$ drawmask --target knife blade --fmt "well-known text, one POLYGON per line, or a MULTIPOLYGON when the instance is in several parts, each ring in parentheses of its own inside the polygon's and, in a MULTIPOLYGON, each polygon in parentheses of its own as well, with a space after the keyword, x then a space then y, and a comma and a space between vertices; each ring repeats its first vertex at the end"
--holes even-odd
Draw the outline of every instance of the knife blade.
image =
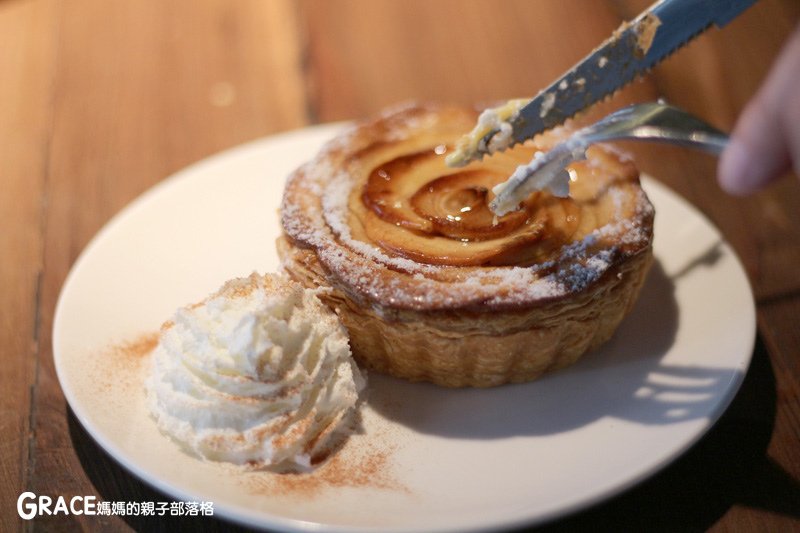
POLYGON ((462 166, 489 153, 507 148, 563 123, 567 119, 608 96, 651 68, 711 26, 723 27, 758 0, 659 0, 632 21, 624 23, 601 45, 525 105, 505 106, 500 116, 483 117, 483 132, 477 127, 463 142, 459 141, 455 152, 448 157, 448 165, 462 166))

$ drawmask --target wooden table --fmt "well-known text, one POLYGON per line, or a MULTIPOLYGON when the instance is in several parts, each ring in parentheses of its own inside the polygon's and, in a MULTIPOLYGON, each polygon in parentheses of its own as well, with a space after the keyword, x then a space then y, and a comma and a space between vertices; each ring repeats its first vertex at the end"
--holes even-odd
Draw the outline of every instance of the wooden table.
MULTIPOLYGON (((73 530, 227 528, 215 519, 173 520, 69 516, 22 523, 16 512, 17 497, 25 490, 52 495, 94 495, 109 501, 156 501, 160 497, 119 467, 91 439, 69 411, 55 375, 51 345, 54 305, 69 269, 90 238, 123 206, 171 173, 217 151, 270 134, 321 122, 365 117, 390 104, 411 99, 473 103, 534 94, 648 4, 647 0, 394 1, 188 0, 105 1, 101 0, 2 0, 0 8, 0 410, 0 531, 34 528, 73 530)), ((706 438, 663 472, 617 498, 543 528, 554 532, 602 528, 620 530, 800 531, 800 274, 800 185, 792 176, 758 195, 739 200, 722 194, 714 180, 715 160, 686 150, 635 146, 639 166, 684 196, 715 223, 740 255, 751 280, 757 304, 759 334, 750 371, 732 406, 706 438)), ((763 0, 722 31, 712 30, 603 105, 606 111, 632 101, 664 97, 727 130, 764 77, 782 42, 800 18, 797 0, 763 0)))

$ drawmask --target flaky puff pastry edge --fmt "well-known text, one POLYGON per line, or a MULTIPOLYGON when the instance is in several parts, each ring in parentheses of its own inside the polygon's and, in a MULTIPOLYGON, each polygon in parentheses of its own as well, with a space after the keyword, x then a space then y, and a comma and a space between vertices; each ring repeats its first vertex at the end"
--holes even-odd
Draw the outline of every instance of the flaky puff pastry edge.
POLYGON ((332 287, 313 250, 296 247, 286 237, 280 237, 277 244, 283 267, 292 278, 309 288, 320 288, 319 298, 335 310, 349 334, 352 352, 357 361, 369 369, 412 381, 425 381, 447 387, 487 387, 534 380, 546 372, 571 365, 583 355, 609 340, 635 303, 653 259, 651 247, 611 267, 598 282, 579 294, 531 308, 499 311, 483 314, 478 311, 385 309, 356 302, 343 288, 332 287))

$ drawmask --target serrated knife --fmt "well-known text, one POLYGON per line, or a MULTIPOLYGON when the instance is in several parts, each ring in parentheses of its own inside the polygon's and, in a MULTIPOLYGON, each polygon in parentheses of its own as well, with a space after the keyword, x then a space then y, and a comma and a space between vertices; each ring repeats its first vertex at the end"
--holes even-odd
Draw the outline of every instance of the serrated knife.
MULTIPOLYGON (((507 121, 511 126, 510 136, 503 143, 503 148, 527 140, 542 132, 560 124, 580 111, 611 94, 651 68, 711 26, 723 27, 758 0, 661 0, 651 6, 632 21, 624 23, 601 45, 511 116, 507 121)), ((494 128, 477 137, 463 159, 457 158, 456 167, 481 157, 490 151, 490 139, 500 131, 494 128)))

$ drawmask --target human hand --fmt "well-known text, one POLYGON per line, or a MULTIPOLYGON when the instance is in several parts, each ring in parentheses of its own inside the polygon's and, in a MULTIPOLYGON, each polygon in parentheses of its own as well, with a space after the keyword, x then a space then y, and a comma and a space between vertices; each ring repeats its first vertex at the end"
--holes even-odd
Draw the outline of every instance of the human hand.
POLYGON ((748 104, 739 118, 732 134, 730 143, 721 156, 718 167, 718 182, 726 192, 737 195, 744 195, 757 191, 775 180, 791 168, 800 176, 800 25, 798 25, 773 65, 764 83, 748 104))

